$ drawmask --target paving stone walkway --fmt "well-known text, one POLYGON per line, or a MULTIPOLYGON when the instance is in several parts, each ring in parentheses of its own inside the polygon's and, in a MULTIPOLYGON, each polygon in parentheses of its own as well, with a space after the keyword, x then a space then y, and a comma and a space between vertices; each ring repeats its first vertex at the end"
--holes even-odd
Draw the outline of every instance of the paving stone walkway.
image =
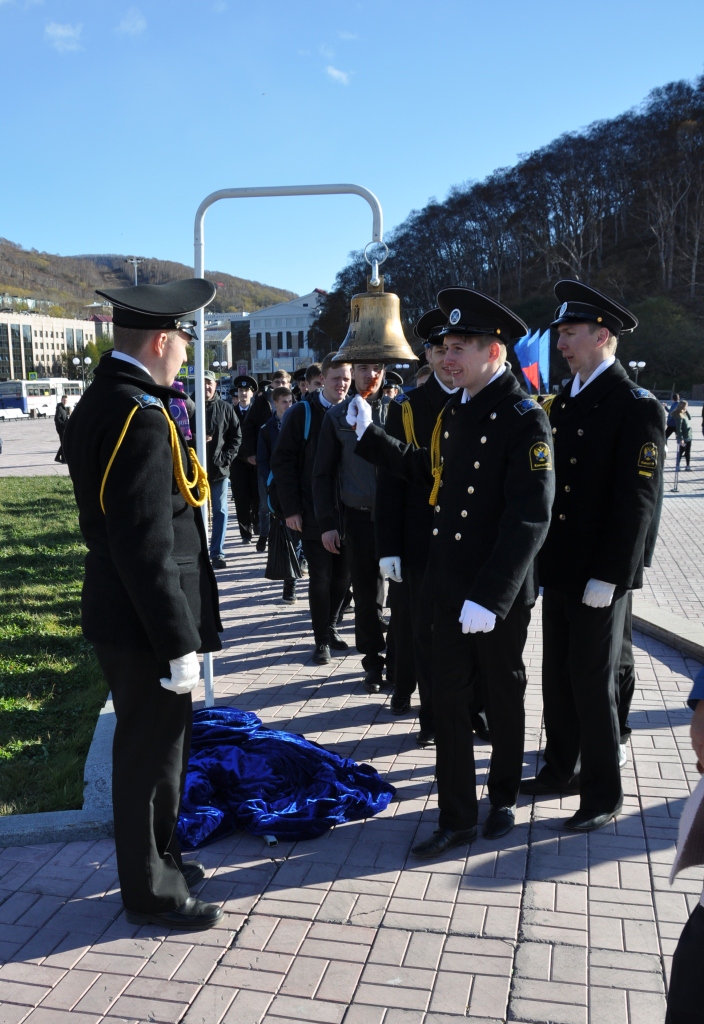
MULTIPOLYGON (((702 891, 702 869, 688 871, 670 888, 667 881, 681 808, 697 777, 689 743, 686 699, 697 664, 652 639, 636 636, 638 685, 632 712, 633 735, 624 780, 626 803, 617 823, 589 836, 571 836, 560 830, 577 799, 521 801, 516 829, 500 842, 477 841, 429 864, 408 856, 412 843, 431 832, 437 819, 432 753, 414 745, 415 718, 390 715, 387 694, 365 695, 356 651, 326 667, 313 667, 305 599, 293 607, 279 604, 281 585, 262 580, 264 556, 230 542, 230 568, 220 574, 226 626, 225 649, 215 661, 217 701, 253 710, 270 726, 291 729, 351 757, 373 763, 398 789, 398 799, 376 818, 337 828, 318 840, 272 847, 241 833, 205 848, 199 855, 208 871, 198 894, 224 906, 222 926, 204 933, 186 934, 129 926, 121 912, 112 842, 53 844, 0 851, 0 1024, 86 1024, 154 1021, 193 1024, 448 1024, 469 1019, 477 1024, 509 1020, 568 1024, 663 1024, 666 968, 683 924, 702 891)), ((539 608, 534 616, 526 652, 529 677, 525 775, 533 774, 541 741, 539 608)), ((476 750, 481 795, 491 749, 478 743, 476 750)))

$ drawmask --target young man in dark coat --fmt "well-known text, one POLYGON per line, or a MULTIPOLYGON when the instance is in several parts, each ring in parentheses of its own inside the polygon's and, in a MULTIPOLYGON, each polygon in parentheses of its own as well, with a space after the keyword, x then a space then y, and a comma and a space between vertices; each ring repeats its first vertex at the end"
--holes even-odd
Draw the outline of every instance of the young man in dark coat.
POLYGON ((549 427, 545 413, 520 387, 506 360, 506 341, 519 339, 528 329, 507 307, 472 289, 456 288, 440 291, 437 302, 448 320, 441 333, 446 349, 444 367, 458 387, 434 430, 430 450, 402 443, 372 425, 366 409, 354 399, 347 413, 359 436, 355 454, 431 491, 434 520, 424 595, 433 627, 433 702, 440 829, 412 850, 417 856, 433 857, 475 838, 478 813, 470 704, 473 676, 478 670, 484 684, 485 707, 493 745, 488 787, 491 808, 482 830, 487 838, 499 838, 513 827, 523 759, 525 670, 522 656, 531 614, 538 592, 534 561, 548 530, 554 487, 549 427))
POLYGON ((183 394, 170 386, 186 356, 186 346, 196 334, 190 313, 211 301, 216 288, 204 280, 193 279, 166 285, 145 285, 97 292, 113 304, 115 351, 104 355, 95 371, 94 382, 78 403, 65 431, 65 450, 79 511, 79 524, 88 549, 82 598, 82 627, 95 652, 113 696, 117 723, 113 746, 113 804, 117 867, 128 922, 192 930, 212 927, 223 915, 219 907, 191 898, 188 888, 205 876, 202 864, 183 862, 175 833, 189 752, 192 709, 190 694, 200 679, 197 654, 221 649, 217 586, 209 557, 201 508, 208 491, 207 478, 168 412, 170 399, 183 394))
POLYGON ((329 353, 322 362, 322 390, 316 390, 290 410, 282 427, 278 444, 271 458, 271 464, 279 500, 289 528, 303 535, 303 551, 309 567, 309 605, 315 645, 313 660, 316 664, 328 664, 331 659, 331 650, 346 650, 348 645, 337 633, 336 622, 349 585, 350 574, 346 546, 342 543, 334 554, 325 548, 321 539, 322 530, 316 519, 314 506, 312 476, 322 424, 328 409, 345 402, 351 381, 351 364, 331 365, 334 353, 329 353), (305 431, 309 416, 308 437, 305 431))
MULTIPOLYGON (((390 706, 393 713, 401 714, 408 710, 417 680, 420 700, 418 744, 424 746, 434 742, 431 696, 432 654, 432 639, 421 598, 422 585, 427 565, 433 524, 433 508, 429 502, 430 486, 418 487, 381 468, 378 474, 376 498, 376 539, 381 571, 390 578, 389 597, 391 616, 389 629, 393 639, 394 660, 393 673, 394 690, 390 706)), ((451 378, 442 368, 445 356, 442 336, 436 337, 447 322, 447 316, 438 307, 423 315, 415 326, 415 334, 423 343, 432 374, 424 386, 400 395, 389 405, 385 429, 389 435, 414 446, 429 449, 433 430, 441 411, 456 391, 451 378)))
POLYGON ((56 406, 54 421, 56 430, 59 437, 60 444, 54 461, 64 463, 65 460, 62 449, 64 432, 70 415, 70 410, 67 405, 67 396, 63 395, 60 402, 56 406))
MULTIPOLYGON (((257 394, 242 423, 243 435, 242 448, 244 456, 250 464, 256 466, 258 445, 259 431, 274 413, 273 390, 278 387, 289 387, 290 376, 285 370, 275 370, 271 382, 257 394)), ((270 520, 265 483, 257 473, 259 504, 258 518, 259 528, 259 538, 256 549, 260 552, 266 550, 270 526, 270 520)))
MULTIPOLYGON (((293 394, 289 388, 281 386, 274 389, 272 393, 274 410, 273 414, 260 429, 258 438, 257 459, 257 468, 260 486, 268 496, 268 483, 271 471, 271 458, 276 449, 279 439, 283 420, 293 404, 293 394)), ((282 599, 284 603, 292 604, 297 602, 295 588, 296 578, 284 578, 282 599)))
POLYGON ((619 765, 620 730, 617 703, 617 680, 629 591, 642 586, 645 543, 657 507, 665 439, 665 418, 660 402, 630 379, 615 356, 619 336, 636 328, 637 320, 630 312, 595 289, 567 279, 554 287, 560 305, 553 325, 559 332, 558 348, 566 360, 574 379, 550 402, 549 414, 555 449, 556 495, 548 537, 539 558, 540 581, 543 586, 543 694, 546 737, 545 764, 536 778, 524 781, 521 791, 533 794, 580 793, 580 809, 564 823, 567 829, 584 832, 603 826, 620 811, 623 799, 619 765))
MULTIPOLYGON (((245 455, 243 443, 241 443, 236 457, 231 466, 231 487, 236 510, 240 534, 243 544, 251 543, 253 534, 258 533, 259 503, 259 495, 256 465, 252 464, 245 455)), ((242 431, 247 414, 253 405, 253 397, 257 389, 257 383, 255 379, 247 375, 235 378, 233 386, 236 390, 238 401, 234 409, 242 431)))

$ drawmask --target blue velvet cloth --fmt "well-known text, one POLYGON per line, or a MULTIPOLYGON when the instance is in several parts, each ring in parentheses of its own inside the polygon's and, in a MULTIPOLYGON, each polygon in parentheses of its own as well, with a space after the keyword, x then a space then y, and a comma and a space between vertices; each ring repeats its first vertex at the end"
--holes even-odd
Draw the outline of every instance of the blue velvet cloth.
POLYGON ((255 714, 226 706, 195 711, 190 756, 177 832, 182 848, 195 849, 241 828, 255 835, 272 835, 281 840, 315 839, 336 824, 367 818, 386 808, 395 794, 395 788, 384 781, 372 766, 344 759, 299 735, 265 728, 255 714))

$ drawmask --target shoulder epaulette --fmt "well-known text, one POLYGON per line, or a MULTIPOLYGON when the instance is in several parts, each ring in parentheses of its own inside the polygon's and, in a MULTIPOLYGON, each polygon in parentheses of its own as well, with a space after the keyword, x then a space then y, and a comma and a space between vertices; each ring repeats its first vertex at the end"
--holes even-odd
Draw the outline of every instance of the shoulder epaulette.
POLYGON ((646 389, 642 388, 631 388, 631 393, 635 399, 652 398, 656 398, 653 394, 646 389))
POLYGON ((162 401, 157 397, 144 393, 144 394, 133 396, 134 400, 141 409, 150 407, 159 408, 164 408, 162 401))
POLYGON ((394 401, 399 404, 402 404, 409 401, 409 397, 406 393, 401 393, 395 397, 394 401))
POLYGON ((515 403, 514 407, 521 416, 528 412, 536 409, 540 409, 540 405, 532 399, 527 398, 515 403))

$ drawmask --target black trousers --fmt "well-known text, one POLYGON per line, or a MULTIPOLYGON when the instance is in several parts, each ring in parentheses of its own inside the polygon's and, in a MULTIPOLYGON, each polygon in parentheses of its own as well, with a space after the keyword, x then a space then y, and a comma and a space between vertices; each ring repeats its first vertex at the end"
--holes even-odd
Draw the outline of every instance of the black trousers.
POLYGON ((682 931, 674 954, 667 1003, 667 1010, 665 1024, 700 1024, 704 1018, 704 973, 701 966, 704 961, 704 907, 698 905, 692 913, 682 931))
POLYGON ((112 784, 116 855, 122 898, 126 908, 135 912, 154 913, 175 909, 188 899, 189 891, 181 872, 181 854, 176 835, 176 827, 189 753, 192 716, 191 694, 177 695, 160 686, 160 677, 170 675, 169 663, 160 663, 152 653, 94 644, 96 655, 112 694, 116 717, 116 726, 113 744, 113 767, 112 784))
POLYGON ((623 798, 618 760, 620 735, 617 707, 617 677, 623 643, 628 591, 617 587, 610 607, 592 608, 582 603, 582 592, 568 592, 546 587, 543 598, 543 667, 542 680, 546 736, 545 765, 539 776, 548 782, 573 783, 579 775, 580 809, 594 815, 611 812, 620 807, 623 798))
POLYGON ((414 691, 417 683, 420 703, 418 716, 421 729, 433 730, 432 698, 432 631, 430 611, 421 599, 425 568, 402 563, 402 583, 389 582, 389 602, 391 610, 390 631, 393 638, 394 656, 393 682, 394 686, 394 696, 410 698, 414 691))
POLYGON ((256 467, 240 459, 235 459, 231 465, 231 471, 230 475, 232 492, 235 504, 239 528, 242 538, 251 538, 254 531, 254 525, 259 523, 259 508, 260 502, 256 467))
POLYGON ((484 704, 493 746, 488 783, 489 800, 495 806, 515 805, 522 772, 525 722, 524 701, 526 678, 523 654, 530 617, 530 607, 514 604, 504 620, 498 620, 490 633, 463 634, 459 619, 460 608, 443 606, 436 601, 433 611, 433 647, 432 700, 436 746, 436 767, 440 828, 465 829, 476 825, 478 812, 471 713, 474 680, 478 674, 484 685, 484 704))
POLYGON ((335 625, 349 586, 350 575, 347 546, 342 543, 339 554, 334 555, 327 551, 319 539, 308 538, 303 536, 303 551, 309 567, 309 608, 316 645, 329 643, 329 629, 335 625))
POLYGON ((626 597, 626 608, 624 622, 624 631, 618 671, 618 713, 620 738, 623 743, 632 732, 627 723, 636 682, 634 658, 632 644, 632 592, 628 591, 626 597))
POLYGON ((383 668, 384 660, 382 654, 386 645, 382 629, 383 593, 383 582, 376 555, 375 532, 370 510, 360 510, 345 506, 345 542, 348 546, 352 587, 354 595, 355 645, 361 655, 364 669, 383 668))

